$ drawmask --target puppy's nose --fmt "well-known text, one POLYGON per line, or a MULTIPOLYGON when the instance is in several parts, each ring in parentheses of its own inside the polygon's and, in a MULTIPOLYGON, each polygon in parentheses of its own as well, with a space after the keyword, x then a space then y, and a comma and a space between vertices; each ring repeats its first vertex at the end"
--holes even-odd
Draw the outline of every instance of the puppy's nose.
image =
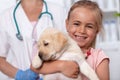
POLYGON ((41 60, 43 56, 41 52, 40 51, 38 55, 41 60))

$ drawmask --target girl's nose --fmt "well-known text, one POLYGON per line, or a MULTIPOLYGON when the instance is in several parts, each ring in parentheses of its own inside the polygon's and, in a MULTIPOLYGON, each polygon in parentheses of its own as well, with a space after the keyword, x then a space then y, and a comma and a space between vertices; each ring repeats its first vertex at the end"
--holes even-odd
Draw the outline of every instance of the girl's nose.
POLYGON ((78 28, 79 33, 85 33, 86 31, 85 27, 84 26, 80 26, 79 30, 78 28))

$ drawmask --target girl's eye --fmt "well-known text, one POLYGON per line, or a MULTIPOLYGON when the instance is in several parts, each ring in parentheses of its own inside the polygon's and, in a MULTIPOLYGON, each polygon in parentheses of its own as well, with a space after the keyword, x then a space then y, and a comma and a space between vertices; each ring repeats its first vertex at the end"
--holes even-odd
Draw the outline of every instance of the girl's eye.
POLYGON ((93 28, 93 26, 86 26, 89 28, 93 28))
POLYGON ((77 23, 74 23, 74 25, 79 26, 81 24, 77 23))
POLYGON ((87 25, 87 27, 92 29, 93 28, 95 27, 92 25, 87 25))

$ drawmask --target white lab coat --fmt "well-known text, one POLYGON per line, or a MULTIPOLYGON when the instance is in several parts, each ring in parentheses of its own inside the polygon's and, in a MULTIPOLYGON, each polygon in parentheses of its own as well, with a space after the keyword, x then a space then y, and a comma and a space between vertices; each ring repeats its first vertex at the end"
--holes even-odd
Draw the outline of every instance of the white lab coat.
MULTIPOLYGON (((23 37, 23 41, 18 40, 16 37, 17 30, 15 25, 13 17, 13 13, 14 7, 11 8, 7 10, 2 14, 0 16, 0 56, 5 57, 6 57, 7 61, 14 66, 20 69, 25 70, 29 68, 31 63, 32 47, 33 42, 32 39, 32 35, 33 27, 31 23, 29 21, 25 14, 23 9, 20 4, 20 6, 17 9, 16 13, 16 17, 19 27, 21 34, 23 37)), ((65 23, 66 13, 65 9, 63 9, 63 7, 50 3, 47 2, 49 12, 52 13, 54 20, 54 26, 63 31, 66 31, 65 27, 65 23)), ((37 29, 37 41, 41 33, 45 28, 50 27, 52 26, 50 17, 42 16, 42 18, 40 18, 36 27, 37 29)), ((1 73, 0 76, 0 80, 13 80, 15 79, 11 79, 5 76, 1 73)), ((45 10, 45 6, 44 5, 43 11, 45 10)))

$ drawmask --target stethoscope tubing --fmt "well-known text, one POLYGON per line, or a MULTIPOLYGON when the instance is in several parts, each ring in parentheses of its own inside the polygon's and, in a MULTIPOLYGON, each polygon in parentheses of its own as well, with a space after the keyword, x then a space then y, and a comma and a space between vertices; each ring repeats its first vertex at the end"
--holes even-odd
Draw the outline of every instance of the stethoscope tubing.
POLYGON ((13 16, 15 24, 17 31, 16 36, 18 39, 22 41, 23 40, 23 36, 22 38, 18 25, 16 18, 16 15, 15 14, 17 9, 21 2, 22 1, 19 1, 15 8, 13 12, 13 16))
POLYGON ((43 1, 45 5, 46 11, 41 13, 39 17, 38 16, 39 20, 41 18, 43 14, 47 14, 50 15, 52 21, 53 19, 53 18, 52 14, 48 11, 48 7, 46 1, 43 0, 43 1))
MULTIPOLYGON (((17 9, 21 2, 22 1, 19 1, 16 6, 13 12, 13 17, 17 31, 16 36, 18 40, 23 41, 23 37, 20 32, 20 31, 16 18, 16 14, 15 14, 17 9)), ((48 11, 48 7, 46 1, 43 0, 43 2, 45 5, 46 11, 41 13, 39 17, 38 18, 39 20, 42 16, 42 15, 46 14, 50 15, 50 17, 53 23, 53 15, 48 11)))

